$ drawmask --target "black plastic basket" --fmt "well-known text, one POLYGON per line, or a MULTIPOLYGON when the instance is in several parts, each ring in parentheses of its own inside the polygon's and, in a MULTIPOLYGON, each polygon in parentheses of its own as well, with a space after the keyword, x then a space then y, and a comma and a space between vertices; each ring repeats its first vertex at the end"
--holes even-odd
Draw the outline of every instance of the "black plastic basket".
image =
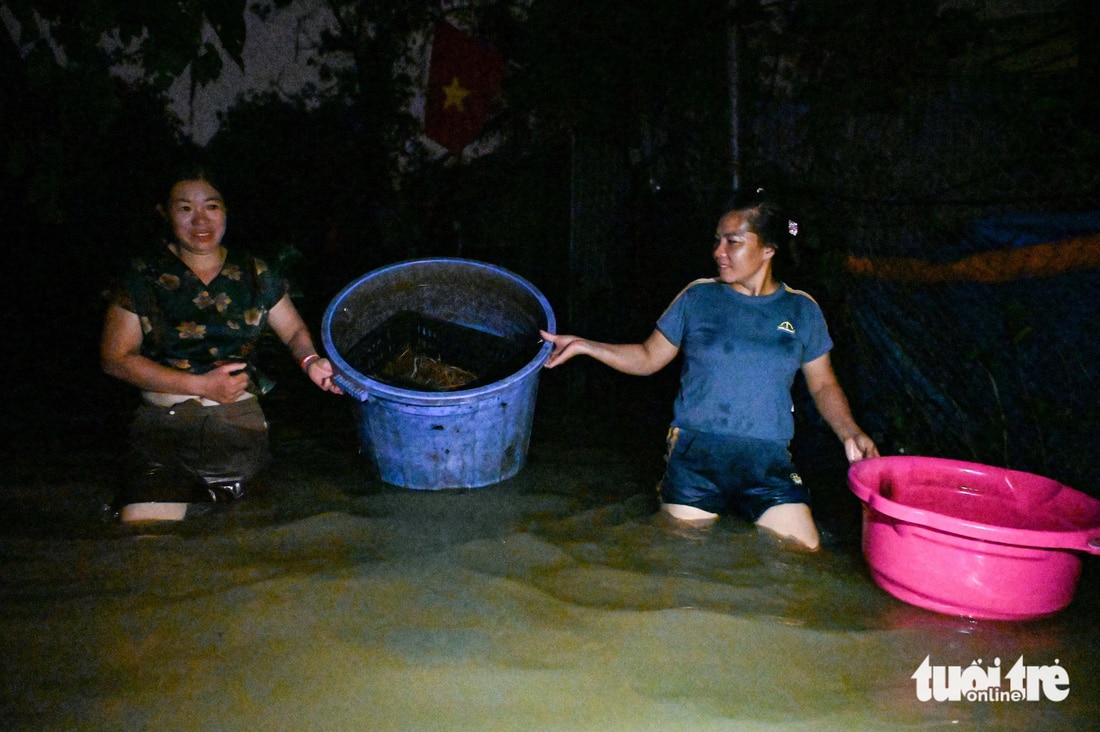
POLYGON ((411 311, 402 311, 393 315, 362 338, 343 355, 348 364, 362 375, 397 387, 423 391, 455 391, 475 388, 497 381, 520 369, 537 353, 538 343, 525 345, 515 340, 411 311), (474 377, 456 386, 430 384, 418 379, 389 371, 387 367, 406 351, 470 373, 474 377))

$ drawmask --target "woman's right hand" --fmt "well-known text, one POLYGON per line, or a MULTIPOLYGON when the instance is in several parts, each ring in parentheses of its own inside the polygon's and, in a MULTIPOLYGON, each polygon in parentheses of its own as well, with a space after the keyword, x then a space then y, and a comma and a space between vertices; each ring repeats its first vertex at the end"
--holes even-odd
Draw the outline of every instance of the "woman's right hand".
POLYGON ((540 331, 540 336, 546 341, 554 345, 554 349, 545 365, 546 368, 553 368, 578 355, 587 355, 621 372, 636 375, 649 375, 666 366, 678 354, 678 347, 669 342, 659 330, 654 330, 644 343, 622 344, 611 344, 589 340, 573 335, 552 334, 546 331, 540 331))
POLYGON ((200 396, 213 400, 222 404, 232 403, 241 398, 249 384, 249 377, 245 370, 247 365, 241 362, 233 362, 217 366, 212 370, 198 376, 202 387, 195 392, 200 396))
POLYGON ((568 360, 574 356, 586 352, 581 349, 585 339, 571 335, 554 334, 540 330, 540 335, 543 340, 554 345, 554 350, 545 364, 545 368, 553 368, 568 360))

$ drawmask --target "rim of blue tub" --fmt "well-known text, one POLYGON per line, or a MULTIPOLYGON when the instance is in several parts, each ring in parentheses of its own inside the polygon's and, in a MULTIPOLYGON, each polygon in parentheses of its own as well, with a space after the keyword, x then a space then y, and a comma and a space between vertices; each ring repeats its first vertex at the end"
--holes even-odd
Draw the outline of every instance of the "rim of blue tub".
POLYGON ((511 279, 528 291, 542 307, 546 320, 545 331, 556 334, 556 320, 549 302, 543 294, 528 280, 500 266, 476 260, 454 257, 435 257, 405 260, 372 270, 347 285, 332 299, 323 316, 321 336, 326 355, 335 366, 335 381, 348 394, 362 402, 378 397, 401 403, 428 406, 444 406, 475 401, 511 387, 518 381, 523 380, 542 368, 553 350, 553 344, 544 342, 535 356, 525 365, 511 374, 490 384, 470 389, 438 392, 401 388, 372 378, 354 369, 341 355, 332 340, 331 333, 333 320, 340 305, 349 294, 365 282, 395 270, 417 265, 440 264, 455 264, 488 271, 511 279), (351 378, 346 374, 355 374, 355 379, 351 378))

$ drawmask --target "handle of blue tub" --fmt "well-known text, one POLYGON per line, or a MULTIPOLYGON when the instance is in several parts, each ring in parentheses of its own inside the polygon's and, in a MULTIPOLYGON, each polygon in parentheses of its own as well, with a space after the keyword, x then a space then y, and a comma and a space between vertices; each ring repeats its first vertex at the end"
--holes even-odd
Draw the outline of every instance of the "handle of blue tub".
POLYGON ((1088 540, 1086 549, 1089 553, 1094 554, 1100 555, 1100 536, 1088 540))
POLYGON ((338 372, 333 375, 333 381, 346 393, 351 395, 360 401, 367 401, 370 392, 365 388, 348 379, 338 372))

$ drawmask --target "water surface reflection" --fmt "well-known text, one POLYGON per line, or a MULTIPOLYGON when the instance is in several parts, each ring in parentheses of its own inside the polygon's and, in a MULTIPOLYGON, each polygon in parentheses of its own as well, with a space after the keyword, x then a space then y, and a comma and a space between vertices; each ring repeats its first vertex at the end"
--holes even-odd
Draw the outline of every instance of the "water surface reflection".
POLYGON ((353 453, 303 437, 281 441, 269 493, 176 527, 139 532, 98 521, 92 506, 109 490, 101 457, 77 454, 7 477, 0 549, 0 659, 7 670, 0 694, 0 720, 6 728, 315 729, 1021 729, 1086 729, 1100 717, 1100 632, 1091 620, 1098 603, 1097 562, 1089 557, 1075 604, 1055 618, 1026 623, 976 622, 929 613, 893 600, 871 583, 859 553, 858 508, 836 475, 815 478, 826 549, 813 555, 791 551, 737 521, 724 519, 708 530, 677 530, 657 515, 653 484, 660 470, 652 452, 536 442, 520 476, 488 489, 428 493, 394 490, 369 479, 353 453), (1060 663, 1069 673, 1071 694, 1064 702, 919 702, 911 676, 927 655, 937 664, 965 666, 998 658, 1006 670, 1021 654, 1029 664, 1060 663))

